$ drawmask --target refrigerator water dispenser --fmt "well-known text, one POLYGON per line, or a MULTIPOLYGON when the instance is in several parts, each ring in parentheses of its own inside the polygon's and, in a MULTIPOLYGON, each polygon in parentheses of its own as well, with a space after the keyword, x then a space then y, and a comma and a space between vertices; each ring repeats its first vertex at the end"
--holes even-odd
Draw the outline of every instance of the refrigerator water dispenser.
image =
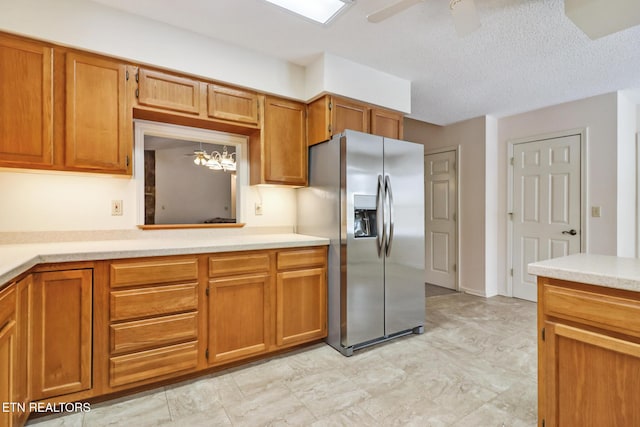
POLYGON ((377 237, 377 214, 375 204, 376 206, 376 197, 369 195, 354 195, 354 238, 360 238, 377 237))

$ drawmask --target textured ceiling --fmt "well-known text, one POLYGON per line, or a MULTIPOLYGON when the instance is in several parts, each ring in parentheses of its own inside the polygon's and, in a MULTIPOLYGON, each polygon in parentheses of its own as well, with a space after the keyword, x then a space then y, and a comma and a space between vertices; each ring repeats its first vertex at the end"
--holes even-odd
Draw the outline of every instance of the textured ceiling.
POLYGON ((596 40, 591 40, 564 15, 564 1, 557 0, 475 0, 482 26, 478 31, 461 38, 455 34, 447 0, 427 0, 379 24, 368 23, 365 16, 394 0, 359 0, 327 28, 299 18, 261 0, 95 0, 100 3, 187 29, 305 66, 323 52, 330 53, 412 81, 412 111, 410 117, 441 125, 484 115, 500 117, 622 89, 640 88, 640 25, 596 40))

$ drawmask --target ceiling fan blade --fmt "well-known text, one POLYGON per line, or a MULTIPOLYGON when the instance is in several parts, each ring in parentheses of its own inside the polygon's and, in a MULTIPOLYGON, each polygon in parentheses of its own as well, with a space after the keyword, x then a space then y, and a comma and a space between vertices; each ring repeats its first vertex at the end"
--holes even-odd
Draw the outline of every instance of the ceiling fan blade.
POLYGON ((388 6, 377 11, 367 15, 367 20, 372 23, 378 23, 390 17, 407 9, 412 6, 422 2, 425 0, 398 0, 388 6))

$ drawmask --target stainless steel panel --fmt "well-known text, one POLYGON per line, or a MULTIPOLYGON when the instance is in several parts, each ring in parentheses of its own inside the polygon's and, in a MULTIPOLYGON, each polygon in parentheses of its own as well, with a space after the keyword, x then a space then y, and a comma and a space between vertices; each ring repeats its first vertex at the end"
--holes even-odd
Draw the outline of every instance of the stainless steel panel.
POLYGON ((344 205, 345 223, 343 233, 346 243, 344 266, 346 272, 341 290, 343 297, 342 306, 341 346, 348 347, 384 336, 384 259, 379 257, 375 237, 367 238, 354 238, 354 201, 356 195, 378 196, 378 176, 383 171, 383 141, 381 137, 346 130, 341 141, 342 162, 345 173, 341 190, 344 205))
POLYGON ((306 234, 331 239, 328 254, 328 333, 327 342, 334 347, 340 349, 341 301, 340 295, 341 283, 341 238, 340 179, 341 175, 340 166, 340 145, 339 138, 309 147, 309 187, 297 189, 297 233, 306 234))
POLYGON ((386 196, 392 207, 388 213, 388 227, 393 229, 389 236, 388 256, 385 260, 385 296, 386 300, 385 319, 385 334, 388 335, 425 325, 424 271, 424 147, 419 144, 384 138, 384 170, 386 187, 390 188, 386 196))

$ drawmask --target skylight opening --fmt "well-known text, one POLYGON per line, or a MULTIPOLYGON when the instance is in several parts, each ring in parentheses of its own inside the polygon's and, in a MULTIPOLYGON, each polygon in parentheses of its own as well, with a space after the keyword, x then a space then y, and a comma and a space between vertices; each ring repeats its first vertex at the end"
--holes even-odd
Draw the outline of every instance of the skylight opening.
POLYGON ((321 24, 326 25, 342 11, 352 4, 353 0, 306 0, 302 1, 298 0, 265 0, 271 3, 283 8, 289 11, 321 24))

